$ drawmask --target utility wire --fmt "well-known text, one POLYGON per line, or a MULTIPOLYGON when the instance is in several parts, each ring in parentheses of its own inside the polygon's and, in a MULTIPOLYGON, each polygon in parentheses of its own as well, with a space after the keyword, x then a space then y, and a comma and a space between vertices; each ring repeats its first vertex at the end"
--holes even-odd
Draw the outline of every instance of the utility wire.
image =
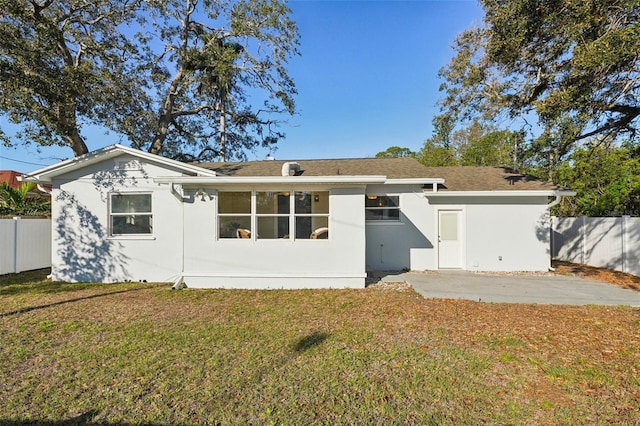
POLYGON ((43 164, 30 162, 19 160, 18 160, 3 156, 0 155, 0 158, 7 160, 30 165, 41 166, 47 166, 47 164, 43 164))

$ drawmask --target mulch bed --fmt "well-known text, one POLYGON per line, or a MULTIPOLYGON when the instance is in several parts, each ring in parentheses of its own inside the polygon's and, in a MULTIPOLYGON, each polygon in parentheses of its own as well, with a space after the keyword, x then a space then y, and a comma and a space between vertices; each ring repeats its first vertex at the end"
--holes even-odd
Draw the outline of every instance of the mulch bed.
POLYGON ((554 261, 553 264, 556 274, 582 277, 612 284, 624 288, 640 291, 640 277, 617 271, 585 265, 572 263, 561 261, 554 261))

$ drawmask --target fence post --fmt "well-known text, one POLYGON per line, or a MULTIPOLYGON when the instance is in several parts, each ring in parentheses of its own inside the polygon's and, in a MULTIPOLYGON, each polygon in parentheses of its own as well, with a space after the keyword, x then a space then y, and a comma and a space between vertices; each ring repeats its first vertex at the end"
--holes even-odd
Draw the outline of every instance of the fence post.
POLYGON ((628 270, 627 259, 628 258, 627 253, 629 246, 629 221, 630 215, 622 215, 621 227, 622 245, 621 249, 622 253, 621 252, 622 262, 622 272, 626 274, 628 270))
POLYGON ((14 233, 13 256, 13 273, 18 273, 18 252, 19 236, 18 231, 19 233, 19 226, 18 222, 20 218, 21 217, 13 217, 14 223, 14 233))
POLYGON ((586 228, 586 216, 581 216, 580 236, 581 238, 581 264, 586 264, 587 237, 586 228))

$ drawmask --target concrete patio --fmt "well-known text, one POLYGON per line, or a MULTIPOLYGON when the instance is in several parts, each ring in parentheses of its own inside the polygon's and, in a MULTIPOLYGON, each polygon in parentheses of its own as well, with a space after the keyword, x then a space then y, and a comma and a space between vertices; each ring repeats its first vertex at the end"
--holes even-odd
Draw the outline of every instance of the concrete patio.
POLYGON ((624 305, 640 307, 640 292, 582 278, 547 274, 504 274, 478 273, 466 271, 428 271, 426 272, 410 272, 382 276, 381 281, 392 282, 405 281, 426 298, 439 298, 460 299, 496 303, 523 303, 573 305, 624 305))

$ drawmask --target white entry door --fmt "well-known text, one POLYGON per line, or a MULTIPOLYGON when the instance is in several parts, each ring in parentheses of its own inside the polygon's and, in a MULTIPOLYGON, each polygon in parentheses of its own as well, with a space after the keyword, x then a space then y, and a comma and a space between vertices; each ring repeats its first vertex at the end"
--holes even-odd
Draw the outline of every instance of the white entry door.
POLYGON ((439 221, 438 230, 438 268, 463 268, 462 249, 463 251, 462 242, 461 211, 457 210, 441 210, 438 217, 439 221))

